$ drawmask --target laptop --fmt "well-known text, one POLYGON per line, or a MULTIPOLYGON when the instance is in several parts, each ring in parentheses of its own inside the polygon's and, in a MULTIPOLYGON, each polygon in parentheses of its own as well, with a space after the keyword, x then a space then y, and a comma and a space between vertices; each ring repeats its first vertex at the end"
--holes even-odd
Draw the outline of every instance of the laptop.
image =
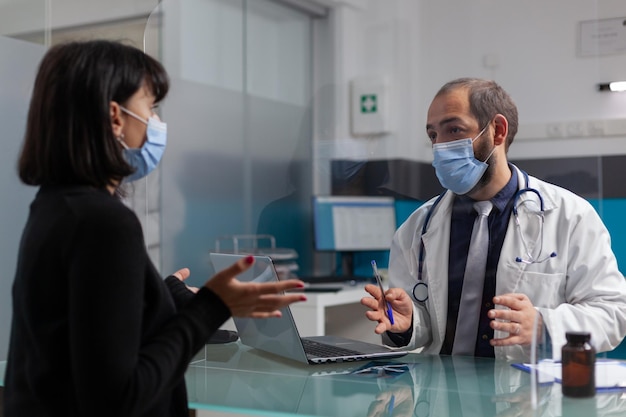
MULTIPOLYGON (((384 346, 336 336, 326 336, 300 337, 298 330, 289 306, 281 308, 282 317, 278 318, 258 319, 233 317, 241 342, 246 345, 260 350, 304 363, 315 364, 334 362, 341 362, 400 357, 406 355, 406 351, 394 350, 384 346)), ((275 282, 279 280, 275 267, 270 257, 257 255, 253 266, 236 278, 243 282, 275 282)), ((231 265, 239 259, 248 255, 236 254, 210 253, 211 260, 216 271, 224 269, 231 265)))

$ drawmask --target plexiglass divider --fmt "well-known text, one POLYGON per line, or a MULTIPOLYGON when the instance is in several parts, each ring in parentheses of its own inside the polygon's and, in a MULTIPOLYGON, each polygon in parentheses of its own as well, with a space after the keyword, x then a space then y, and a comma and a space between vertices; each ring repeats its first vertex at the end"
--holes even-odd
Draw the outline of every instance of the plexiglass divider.
POLYGON ((213 272, 208 255, 219 236, 250 234, 269 234, 275 236, 278 246, 297 250, 301 270, 311 269, 312 241, 310 226, 311 180, 311 24, 309 16, 269 0, 242 1, 208 0, 165 0, 151 13, 146 31, 146 49, 156 49, 150 45, 158 39, 161 59, 171 78, 171 90, 162 107, 162 117, 168 124, 168 147, 161 165, 161 262, 163 274, 185 267, 191 268, 190 285, 201 285, 213 272))

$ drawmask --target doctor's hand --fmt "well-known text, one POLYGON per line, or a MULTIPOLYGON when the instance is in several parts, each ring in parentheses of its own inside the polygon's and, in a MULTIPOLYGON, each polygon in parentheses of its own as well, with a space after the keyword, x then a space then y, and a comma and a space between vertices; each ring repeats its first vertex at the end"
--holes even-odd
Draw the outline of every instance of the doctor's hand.
POLYGON ((533 410, 531 395, 532 391, 530 384, 518 386, 513 392, 506 392, 493 395, 491 401, 495 403, 505 404, 509 407, 504 408, 495 415, 498 417, 510 417, 543 415, 549 403, 552 384, 539 385, 536 390, 538 410, 533 410))
POLYGON ((413 390, 404 384, 399 386, 393 386, 377 394, 375 400, 369 405, 367 417, 379 417, 402 416, 412 415, 413 401, 413 390))
POLYGON ((385 307, 380 289, 377 285, 369 284, 364 288, 372 297, 365 297, 361 299, 361 304, 372 310, 366 312, 366 316, 369 320, 379 322, 375 329, 375 334, 381 334, 387 331, 402 333, 407 331, 412 324, 413 305, 412 301, 404 289, 398 288, 389 288, 384 295, 386 299, 393 311, 394 325, 391 324, 387 316, 385 307))
POLYGON ((281 313, 279 309, 295 302, 307 300, 303 294, 281 294, 287 290, 304 287, 304 283, 299 280, 288 280, 277 282, 266 282, 262 283, 252 282, 241 282, 234 277, 251 267, 254 262, 252 255, 239 260, 229 267, 217 273, 203 285, 218 295, 230 311, 232 316, 241 317, 261 318, 280 317, 281 313))
POLYGON ((541 341, 542 330, 543 326, 542 317, 525 294, 517 293, 510 293, 493 297, 493 303, 507 308, 503 309, 493 309, 488 312, 488 317, 493 319, 490 324, 492 329, 502 331, 508 333, 508 336, 500 339, 492 339, 490 342, 492 346, 525 345, 531 344, 535 318, 538 314, 537 321, 537 333, 538 341, 541 341))

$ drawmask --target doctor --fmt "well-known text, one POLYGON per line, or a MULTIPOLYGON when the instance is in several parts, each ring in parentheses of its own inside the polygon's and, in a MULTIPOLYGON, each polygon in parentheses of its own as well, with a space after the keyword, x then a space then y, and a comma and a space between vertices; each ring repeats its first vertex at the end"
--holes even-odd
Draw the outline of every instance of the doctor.
POLYGON ((599 352, 614 349, 626 334, 626 281, 618 269, 607 229, 591 205, 571 192, 528 175, 507 161, 507 152, 518 129, 517 108, 508 94, 494 81, 465 78, 449 82, 438 91, 429 108, 426 129, 433 146, 435 168, 438 179, 446 191, 418 208, 395 233, 391 248, 389 269, 390 289, 383 295, 393 309, 394 325, 385 314, 379 288, 370 284, 366 288, 371 297, 362 298, 362 304, 370 308, 365 316, 378 323, 374 332, 382 335, 385 344, 432 354, 458 354, 456 348, 464 342, 471 345, 470 355, 518 361, 529 359, 534 325, 540 338, 545 334, 543 342, 551 346, 553 358, 559 359, 566 331, 590 331, 592 343, 599 352), (482 294, 472 326, 471 337, 455 337, 457 329, 466 327, 462 293, 465 267, 476 212, 472 208, 474 201, 491 201, 493 208, 488 216, 489 242, 482 294))

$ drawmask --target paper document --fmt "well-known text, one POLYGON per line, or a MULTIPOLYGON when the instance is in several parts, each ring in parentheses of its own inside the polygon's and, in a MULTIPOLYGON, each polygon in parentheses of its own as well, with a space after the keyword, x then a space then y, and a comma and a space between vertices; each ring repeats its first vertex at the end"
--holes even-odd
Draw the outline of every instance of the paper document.
MULTIPOLYGON (((596 390, 622 389, 626 389, 626 362, 614 360, 597 360, 595 366, 596 390)), ((556 361, 547 360, 541 362, 536 365, 526 363, 522 364, 518 363, 512 364, 512 366, 529 373, 533 369, 537 369, 538 383, 544 383, 552 381, 561 383, 562 373, 561 361, 556 361)))

